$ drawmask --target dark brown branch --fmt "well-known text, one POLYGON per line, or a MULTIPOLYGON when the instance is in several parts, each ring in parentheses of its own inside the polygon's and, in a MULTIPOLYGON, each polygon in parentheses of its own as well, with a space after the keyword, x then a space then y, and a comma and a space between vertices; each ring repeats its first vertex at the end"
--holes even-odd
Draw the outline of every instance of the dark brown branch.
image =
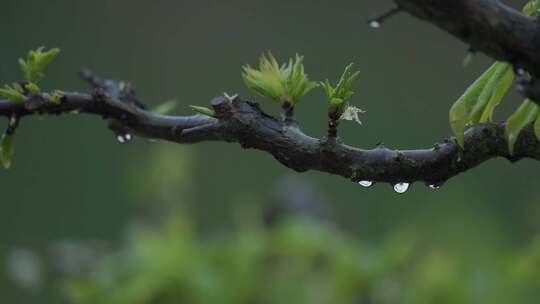
POLYGON ((516 70, 523 69, 531 74, 532 80, 523 80, 519 87, 521 93, 540 104, 540 82, 536 79, 540 77, 540 23, 536 17, 527 16, 516 10, 505 5, 499 1, 489 0, 395 0, 400 8, 421 19, 425 20, 450 33, 469 45, 473 49, 484 53, 497 60, 509 62, 514 66, 516 70))
POLYGON ((469 130, 465 135, 466 149, 462 152, 453 138, 430 149, 414 150, 392 150, 379 146, 370 150, 357 149, 334 140, 321 140, 305 135, 298 126, 265 114, 257 104, 236 98, 233 102, 224 97, 217 97, 211 103, 219 118, 214 118, 201 115, 187 116, 167 116, 157 115, 142 109, 139 105, 110 96, 101 88, 97 88, 94 94, 67 93, 60 104, 47 103, 45 95, 33 95, 26 103, 14 103, 0 99, 0 116, 10 117, 14 114, 22 118, 36 113, 47 114, 62 114, 77 111, 81 113, 94 114, 118 123, 127 131, 138 136, 181 143, 195 143, 205 141, 214 141, 237 142, 244 148, 252 148, 267 152, 284 165, 297 171, 317 170, 341 176, 354 181, 366 180, 391 183, 423 181, 430 185, 439 184, 460 173, 468 170, 489 159, 499 156, 515 161, 524 158, 532 158, 540 160, 540 144, 536 139, 531 129, 525 130, 518 141, 513 158, 509 156, 503 125, 497 124, 482 125, 469 130))
MULTIPOLYGON (((391 150, 380 145, 370 150, 359 149, 343 144, 333 136, 328 139, 317 139, 304 134, 297 123, 292 123, 292 108, 286 120, 277 119, 264 113, 257 104, 237 98, 232 102, 222 96, 214 99, 211 104, 216 113, 216 118, 199 115, 181 117, 156 115, 143 109, 144 105, 135 98, 135 93, 129 86, 124 88, 114 81, 101 79, 84 70, 82 76, 96 88, 93 94, 67 93, 60 104, 49 103, 45 94, 30 96, 26 103, 16 103, 0 100, 0 116, 21 118, 34 114, 62 114, 74 111, 98 115, 110 121, 115 130, 132 133, 142 137, 160 139, 181 143, 194 143, 213 140, 239 143, 244 148, 252 148, 267 152, 284 165, 297 171, 317 170, 341 176, 354 181, 365 181, 396 183, 421 181, 431 185, 437 185, 492 158, 502 157, 515 161, 525 158, 540 160, 540 144, 529 126, 522 132, 515 146, 515 155, 509 156, 503 124, 485 124, 474 127, 465 133, 465 150, 460 149, 453 137, 429 149, 411 150, 391 150)), ((469 44, 472 49, 481 51, 496 59, 512 63, 517 70, 524 69, 532 75, 531 79, 522 84, 522 92, 536 101, 540 101, 540 33, 539 23, 536 18, 526 16, 496 1, 480 0, 394 0, 400 8, 447 31, 469 44)))

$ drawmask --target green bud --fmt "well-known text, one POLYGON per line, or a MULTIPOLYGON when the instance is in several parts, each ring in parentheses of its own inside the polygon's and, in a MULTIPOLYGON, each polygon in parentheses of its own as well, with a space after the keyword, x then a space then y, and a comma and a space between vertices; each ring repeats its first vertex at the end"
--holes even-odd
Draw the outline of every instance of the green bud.
POLYGON ((26 84, 25 87, 28 91, 34 94, 38 94, 41 93, 41 90, 37 84, 30 82, 26 84))
POLYGON ((26 80, 31 83, 37 83, 44 78, 44 72, 46 68, 60 53, 60 49, 54 48, 44 52, 44 47, 41 47, 35 50, 30 50, 26 60, 19 59, 19 65, 25 79, 26 80))
POLYGON ((55 90, 53 93, 48 96, 49 103, 50 102, 56 104, 60 104, 65 95, 65 92, 59 90, 55 90))
POLYGON ((270 51, 267 56, 263 54, 260 58, 259 63, 259 69, 255 69, 248 65, 243 67, 242 77, 247 87, 262 96, 267 97, 281 104, 287 101, 296 104, 306 94, 319 85, 309 80, 307 75, 304 71, 303 56, 296 55, 295 59, 290 59, 288 64, 280 65, 270 51))

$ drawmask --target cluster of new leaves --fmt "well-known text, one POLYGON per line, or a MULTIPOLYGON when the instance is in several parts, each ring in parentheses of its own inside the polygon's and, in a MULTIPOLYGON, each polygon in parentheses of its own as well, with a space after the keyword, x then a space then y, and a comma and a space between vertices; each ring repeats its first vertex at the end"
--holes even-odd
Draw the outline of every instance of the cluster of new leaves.
MULTIPOLYGON (((19 65, 25 82, 21 83, 14 83, 11 85, 7 85, 2 89, 0 89, 0 96, 14 102, 23 102, 28 98, 24 95, 27 93, 37 94, 41 92, 41 90, 38 85, 38 82, 43 79, 45 75, 44 72, 48 65, 59 55, 60 51, 57 47, 44 52, 44 48, 42 47, 35 50, 30 50, 26 60, 22 59, 19 59, 19 65)), ((60 98, 57 96, 62 94, 58 91, 51 95, 53 102, 60 98)))
POLYGON ((335 116, 345 120, 354 120, 359 123, 361 123, 358 117, 358 113, 363 113, 363 111, 355 107, 349 105, 349 99, 355 94, 352 90, 352 84, 359 74, 359 71, 353 72, 353 64, 349 64, 345 69, 336 86, 332 86, 331 82, 327 79, 323 82, 320 83, 321 87, 328 99, 329 103, 329 113, 331 116, 335 116))
POLYGON ((281 104, 287 102, 295 104, 305 95, 313 89, 317 87, 317 83, 309 80, 308 76, 305 72, 303 63, 304 59, 303 56, 296 55, 295 59, 291 58, 287 64, 280 66, 274 56, 269 51, 268 56, 263 54, 260 58, 259 65, 259 70, 255 69, 248 65, 244 66, 242 77, 247 87, 261 95, 269 98, 281 104))
MULTIPOLYGON (((27 100, 29 94, 40 94, 42 89, 38 86, 38 82, 44 78, 44 72, 47 67, 59 54, 61 50, 54 48, 47 51, 42 47, 28 52, 27 60, 19 59, 19 65, 25 81, 18 83, 16 82, 10 85, 6 84, 0 91, 0 96, 5 98, 12 102, 23 102, 27 100)), ((13 154, 13 143, 16 129, 18 122, 18 117, 11 117, 8 127, 2 136, 0 151, 0 159, 5 169, 11 167, 11 161, 13 154)), ((47 95, 49 102, 56 103, 60 103, 64 93, 57 90, 47 95)))
POLYGON ((259 66, 258 70, 247 65, 243 67, 244 72, 242 76, 247 87, 262 96, 270 98, 282 105, 289 102, 297 104, 302 97, 315 88, 321 87, 328 99, 329 105, 329 112, 332 116, 336 116, 340 119, 349 120, 356 120, 359 124, 358 113, 363 113, 363 111, 355 107, 350 106, 348 101, 354 93, 351 88, 354 81, 360 73, 353 71, 353 63, 347 66, 336 86, 333 86, 328 79, 323 82, 316 82, 310 81, 305 71, 303 60, 303 56, 296 55, 295 59, 291 58, 287 64, 280 65, 272 54, 268 52, 268 56, 263 54, 260 58, 259 66))
MULTIPOLYGON (((491 122, 493 119, 493 114, 495 109, 499 104, 512 85, 515 77, 514 72, 510 64, 502 62, 496 62, 476 80, 454 104, 451 109, 449 117, 451 126, 454 132, 460 146, 464 147, 464 133, 466 129, 481 123, 491 122)), ((513 153, 515 143, 521 131, 528 125, 536 121, 535 126, 535 133, 540 140, 540 108, 533 102, 526 99, 516 111, 507 119, 506 130, 505 134, 507 139, 510 153, 513 153)), ((534 0, 528 2, 522 11, 529 15, 536 15, 540 6, 540 0, 534 0)))
POLYGON ((35 84, 44 78, 44 71, 49 64, 59 55, 61 49, 55 48, 51 49, 43 53, 44 47, 41 47, 36 50, 32 50, 28 52, 27 60, 19 59, 19 64, 24 76, 24 79, 31 83, 35 84))

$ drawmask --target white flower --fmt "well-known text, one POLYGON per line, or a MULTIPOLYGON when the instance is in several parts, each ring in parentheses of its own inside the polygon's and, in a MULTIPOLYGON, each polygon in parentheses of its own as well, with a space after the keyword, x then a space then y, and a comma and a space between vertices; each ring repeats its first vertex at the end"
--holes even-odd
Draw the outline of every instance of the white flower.
POLYGON ((354 106, 348 106, 345 111, 344 111, 340 117, 340 120, 356 121, 358 124, 362 125, 362 123, 360 119, 359 118, 358 114, 362 114, 366 112, 365 111, 361 109, 354 106))

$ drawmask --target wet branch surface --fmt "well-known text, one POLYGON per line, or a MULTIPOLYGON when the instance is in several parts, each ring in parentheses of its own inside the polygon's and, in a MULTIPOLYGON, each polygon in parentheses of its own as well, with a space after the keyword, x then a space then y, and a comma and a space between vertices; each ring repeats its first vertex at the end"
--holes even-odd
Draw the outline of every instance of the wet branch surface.
MULTIPOLYGON (((123 88, 115 81, 98 78, 88 71, 83 71, 82 75, 94 88, 92 94, 76 93, 66 93, 59 104, 48 102, 46 94, 29 94, 27 102, 19 103, 0 100, 0 116, 22 119, 26 116, 35 114, 54 115, 76 112, 97 115, 108 121, 110 127, 117 135, 132 134, 145 138, 158 139, 184 144, 190 144, 208 141, 238 142, 241 147, 265 151, 285 166, 299 172, 315 170, 341 176, 356 182, 362 181, 385 182, 393 184, 405 182, 410 183, 419 181, 435 186, 492 158, 502 157, 512 161, 528 158, 540 160, 540 145, 531 127, 526 128, 518 138, 513 156, 509 155, 503 124, 482 124, 471 129, 465 133, 465 149, 461 149, 453 137, 426 149, 410 150, 389 149, 381 145, 368 149, 361 149, 346 145, 338 139, 318 139, 305 134, 294 120, 285 120, 273 117, 263 112, 258 104, 238 98, 231 100, 225 97, 218 97, 210 102, 216 114, 214 118, 202 115, 184 116, 170 116, 158 115, 146 110, 131 88, 123 88)), ((526 84, 529 89, 534 88, 535 75, 540 74, 540 42, 536 19, 525 16, 495 1, 481 0, 395 0, 398 5, 415 16, 427 20, 467 42, 475 49, 482 51, 496 59, 505 60, 530 72, 533 76, 532 82, 526 84)))
POLYGON ((509 157, 507 144, 504 138, 504 126, 500 124, 488 124, 475 127, 467 132, 465 138, 466 145, 464 150, 460 149, 455 140, 449 139, 428 149, 410 150, 393 150, 380 145, 367 151, 346 145, 337 140, 318 139, 306 135, 294 121, 284 121, 264 113, 256 103, 237 98, 231 101, 225 97, 217 97, 210 103, 216 113, 216 118, 202 115, 184 116, 163 116, 146 111, 130 90, 120 91, 115 81, 98 79, 86 72, 86 78, 91 79, 95 88, 92 94, 66 93, 60 104, 49 103, 44 94, 30 95, 28 101, 21 103, 0 101, 0 115, 10 117, 14 115, 20 118, 35 114, 64 114, 76 111, 82 114, 92 114, 100 116, 107 120, 112 130, 118 134, 134 134, 141 137, 165 140, 178 143, 189 144, 207 141, 237 142, 244 148, 251 148, 267 152, 284 165, 298 172, 316 170, 341 176, 354 181, 364 180, 394 183, 423 181, 430 185, 439 185, 455 175, 468 170, 489 159, 500 156, 514 161, 523 158, 540 159, 540 145, 530 128, 524 131, 517 143, 514 157, 509 157))

